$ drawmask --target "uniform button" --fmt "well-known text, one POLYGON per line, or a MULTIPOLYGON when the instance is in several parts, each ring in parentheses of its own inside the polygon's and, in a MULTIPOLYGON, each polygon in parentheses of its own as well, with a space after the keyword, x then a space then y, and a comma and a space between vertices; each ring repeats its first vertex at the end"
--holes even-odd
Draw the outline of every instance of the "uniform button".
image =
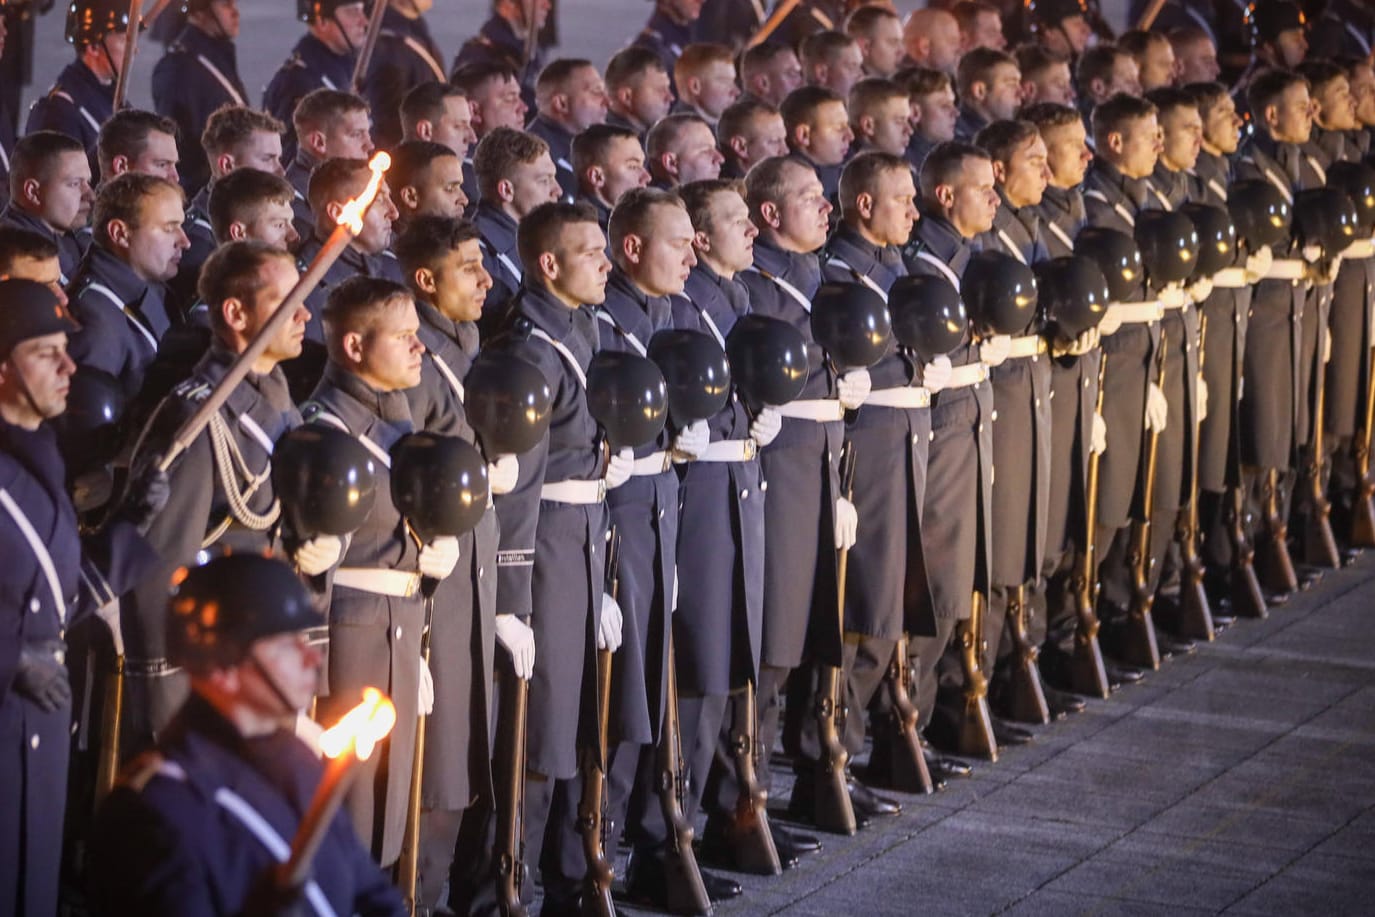
POLYGON ((1038 355, 1033 354, 1031 357, 1031 361, 1034 365, 1038 360, 1038 355))
POLYGON ((485 574, 485 567, 479 567, 478 576, 481 579, 485 574))
POLYGON ((399 640, 403 636, 403 631, 402 627, 398 626, 395 629, 394 634, 395 638, 399 640))
POLYGON ((664 518, 665 512, 665 511, 661 509, 658 514, 658 516, 660 519, 664 518))
POLYGON ((38 613, 41 607, 40 601, 36 597, 30 599, 29 606, 29 611, 32 613, 38 613))
POLYGON ((1088 378, 1084 378, 1082 384, 1085 389, 1088 389, 1090 386, 1090 381, 1088 378))
POLYGON ((1041 405, 1041 399, 1038 397, 1034 399, 1034 406, 1039 408, 1041 405))
POLYGON ((919 435, 915 433, 912 437, 912 441, 913 445, 917 445, 919 442, 919 435))
POLYGON ((759 488, 762 493, 766 492, 768 488, 768 481, 762 481, 759 488))
POLYGON ((978 431, 980 434, 985 431, 984 430, 984 424, 981 422, 978 427, 978 431))
POLYGON ((935 437, 935 432, 934 430, 929 433, 929 441, 934 441, 935 437))
POLYGON ((35 750, 39 748, 40 744, 40 736, 36 733, 31 736, 29 743, 30 747, 35 750))
POLYGON ((998 418, 998 413, 996 409, 994 409, 991 414, 991 421, 996 422, 998 418))
POLYGON ((742 500, 747 500, 749 496, 749 489, 743 489, 740 496, 742 500))

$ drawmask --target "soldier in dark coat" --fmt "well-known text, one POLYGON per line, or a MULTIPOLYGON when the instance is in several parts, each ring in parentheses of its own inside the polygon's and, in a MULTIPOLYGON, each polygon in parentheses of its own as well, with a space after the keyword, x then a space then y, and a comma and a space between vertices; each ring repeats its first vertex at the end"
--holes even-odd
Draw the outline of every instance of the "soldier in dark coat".
POLYGON ((701 12, 702 5, 701 0, 655 0, 655 7, 646 25, 634 40, 633 44, 650 49, 658 56, 665 72, 672 77, 677 59, 692 40, 692 28, 701 12))
POLYGON ((87 243, 76 233, 88 223, 94 201, 92 186, 92 167, 80 142, 66 135, 53 131, 41 131, 25 136, 16 144, 11 162, 10 186, 13 190, 10 200, 0 212, 0 224, 36 233, 51 241, 58 249, 61 281, 64 286, 74 277, 87 243))
POLYGON ((572 144, 572 162, 578 183, 577 200, 594 208, 604 232, 608 231, 611 210, 622 195, 629 191, 649 184, 650 176, 645 167, 645 155, 640 139, 633 131, 603 123, 594 125, 576 136, 572 144))
POLYGON ((913 113, 918 115, 906 154, 909 162, 918 175, 926 156, 936 144, 955 140, 955 127, 958 116, 953 82, 950 76, 942 71, 929 69, 909 69, 900 72, 894 79, 908 91, 913 113))
POLYGON ((854 139, 843 99, 824 87, 807 86, 790 93, 780 108, 786 129, 788 146, 792 154, 806 161, 817 172, 828 201, 835 201, 841 169, 854 139))
POLYGON ((303 241, 311 239, 318 216, 309 201, 310 178, 315 169, 328 159, 367 159, 373 151, 367 104, 361 97, 346 91, 323 88, 309 92, 301 99, 291 114, 291 141, 295 144, 284 174, 297 193, 293 205, 296 234, 303 241))
POLYGON ((664 117, 651 129, 646 139, 646 159, 655 187, 670 190, 694 181, 719 179, 724 158, 718 148, 714 132, 707 122, 695 114, 679 113, 664 117))
POLYGON ((264 92, 262 108, 290 127, 284 143, 284 154, 289 160, 295 155, 298 139, 292 117, 297 105, 309 93, 319 88, 350 92, 356 55, 365 38, 367 27, 367 16, 360 0, 297 0, 297 18, 307 24, 307 33, 297 42, 288 58, 272 77, 264 92))
POLYGON ((989 48, 977 48, 961 57, 957 77, 957 91, 962 103, 955 126, 955 139, 972 142, 976 134, 993 122, 1013 118, 1020 103, 1022 78, 1015 59, 1005 52, 989 48))
MULTIPOLYGON (((532 54, 527 57, 526 50, 530 28, 527 17, 530 6, 525 0, 494 0, 492 16, 485 22, 477 34, 464 43, 455 57, 450 74, 475 65, 497 65, 510 70, 519 86, 520 94, 526 108, 535 108, 535 83, 545 64, 545 50, 536 42, 532 54)), ((544 29, 552 4, 547 0, 537 0, 534 4, 536 30, 544 29)))
POLYGON ((409 91, 422 83, 448 80, 443 65, 443 54, 434 40, 422 10, 430 5, 388 2, 371 60, 360 91, 368 100, 371 110, 376 113, 374 136, 379 146, 389 150, 403 139, 401 116, 402 102, 409 91))
POLYGON ((604 74, 608 103, 607 123, 633 130, 644 140, 650 128, 669 113, 674 100, 670 79, 671 69, 665 69, 665 65, 654 50, 640 45, 632 45, 618 52, 608 61, 604 74))
POLYGON ((565 201, 572 201, 578 194, 577 181, 572 162, 572 145, 574 136, 603 121, 607 113, 607 96, 601 75, 591 62, 583 59, 562 58, 553 62, 542 71, 536 86, 537 114, 526 130, 547 142, 565 201))
POLYGON ((780 114, 773 105, 754 99, 741 99, 727 108, 723 113, 717 125, 718 146, 724 158, 721 169, 721 177, 742 179, 754 164, 766 158, 788 154, 787 130, 780 114))

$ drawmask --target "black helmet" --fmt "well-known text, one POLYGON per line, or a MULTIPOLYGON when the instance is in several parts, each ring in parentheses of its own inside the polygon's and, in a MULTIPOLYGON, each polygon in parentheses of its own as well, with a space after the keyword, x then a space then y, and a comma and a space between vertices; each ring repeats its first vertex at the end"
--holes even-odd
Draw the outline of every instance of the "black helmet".
POLYGON ((476 432, 480 443, 489 457, 527 452, 543 438, 549 426, 553 401, 552 391, 542 372, 530 362, 514 355, 497 351, 481 351, 464 378, 464 411, 468 422, 476 432))
POLYGON ((1253 47, 1275 42, 1281 34, 1287 31, 1304 29, 1306 20, 1300 7, 1289 0, 1253 0, 1246 8, 1244 16, 1245 24, 1249 30, 1251 41, 1253 47))
POLYGON ((1024 0, 1029 20, 1034 25, 1057 27, 1065 19, 1075 16, 1089 16, 1085 0, 1024 0))
POLYGON ((79 330, 81 326, 72 316, 56 292, 46 284, 23 278, 0 279, 0 360, 7 358, 17 344, 29 339, 62 332, 70 334, 79 330))
POLYGON ((1199 241, 1191 220, 1182 213, 1165 211, 1147 210, 1138 214, 1135 229, 1135 235, 1151 286, 1158 291, 1171 284, 1184 282, 1193 274, 1198 255, 1199 241))
POLYGON ((945 278, 932 275, 911 275, 897 279, 890 292, 889 307, 894 335, 901 344, 915 352, 923 362, 929 362, 936 357, 951 352, 963 342, 968 328, 968 317, 960 294, 945 278))
POLYGON ((1289 232, 1292 217, 1290 204, 1275 186, 1263 179, 1248 179, 1235 182, 1230 186, 1228 193, 1228 209, 1233 221, 1238 238, 1246 242, 1251 252, 1273 245, 1285 239, 1289 232))
POLYGON ((1199 240, 1198 257, 1191 280, 1198 280, 1211 277, 1219 271, 1234 264, 1237 246, 1235 228, 1228 212, 1220 207, 1196 202, 1188 202, 1180 209, 1192 222, 1199 240))
POLYGON ((632 353, 604 350, 594 356, 587 372, 587 399, 590 412, 606 432, 608 442, 613 449, 634 448, 650 443, 663 430, 667 416, 667 389, 664 376, 652 360, 632 353))
POLYGON ((1096 263, 1106 280, 1112 301, 1123 302, 1137 292, 1145 274, 1139 247, 1132 237, 1119 231, 1103 227, 1087 227, 1080 232, 1075 240, 1075 254, 1086 256, 1096 263))
POLYGON ((333 17, 337 9, 345 6, 361 4, 364 0, 296 0, 297 16, 298 20, 308 24, 321 22, 333 17))
POLYGON ((1033 268, 1037 281, 1040 305, 1050 333, 1058 340, 1070 342, 1086 331, 1097 326, 1105 315, 1110 299, 1107 281, 1095 262, 1086 256, 1072 255, 1059 257, 1036 263, 1033 268))
POLYGON ((1342 189, 1350 197, 1355 208, 1359 230, 1362 235, 1369 236, 1375 229, 1375 170, 1369 163, 1338 161, 1327 168, 1327 182, 1329 187, 1342 189))
POLYGON ((724 407, 730 395, 731 379, 730 367, 723 349, 709 334, 687 329, 665 329, 654 334, 648 345, 648 356, 659 368, 665 378, 670 416, 677 427, 682 427, 713 416, 724 407))
POLYGON ((487 465, 476 448, 458 437, 425 432, 405 435, 391 447, 390 489, 394 506, 405 518, 422 543, 428 544, 438 537, 463 535, 477 527, 486 509, 489 497, 487 465))
POLYGON ((254 641, 323 626, 325 622, 298 576, 283 561, 256 553, 222 555, 199 566, 179 569, 174 576, 166 627, 169 662, 200 673, 212 668, 233 666, 243 661, 254 641))
POLYGON ((961 290, 974 329, 980 336, 995 335, 1021 335, 1027 333, 1036 318, 1037 292, 1034 274, 1029 267, 1011 255, 995 250, 984 250, 973 255, 963 275, 961 290))
POLYGON ((879 294, 863 284, 829 282, 822 285, 813 298, 810 319, 813 338, 826 352, 838 371, 871 366, 883 357, 887 349, 891 331, 887 305, 879 294))
POLYGON ((735 385, 750 408, 755 411, 767 406, 780 406, 797 398, 805 386, 809 373, 807 342, 799 329, 782 320, 756 314, 746 314, 737 320, 728 334, 726 348, 735 385))
POLYGON ((65 39, 79 49, 100 40, 107 34, 127 31, 129 3, 121 0, 72 0, 68 8, 65 29, 65 39))
POLYGON ((1294 222, 1295 234, 1303 244, 1320 246, 1325 256, 1330 257, 1340 254, 1357 238, 1357 212, 1354 204, 1344 191, 1334 187, 1322 187, 1298 192, 1295 196, 1294 209, 1294 222))
POLYGON ((356 531, 366 519, 376 499, 376 467, 371 453, 351 435, 333 427, 318 423, 311 423, 286 432, 275 445, 272 462, 272 479, 275 493, 281 504, 283 516, 296 537, 307 539, 321 534, 344 535, 356 531))
POLYGON ((102 466, 114 459, 122 444, 119 426, 126 408, 126 394, 120 380, 108 373, 90 366, 78 366, 70 378, 66 410, 50 422, 57 434, 59 448, 64 458, 69 475, 77 475, 102 466))

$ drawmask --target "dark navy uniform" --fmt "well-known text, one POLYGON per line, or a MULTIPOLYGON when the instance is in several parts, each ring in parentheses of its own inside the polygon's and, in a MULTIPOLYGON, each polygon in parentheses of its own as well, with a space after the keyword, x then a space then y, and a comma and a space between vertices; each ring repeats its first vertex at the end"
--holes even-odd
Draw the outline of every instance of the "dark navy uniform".
POLYGON ((955 140, 971 143, 978 132, 989 125, 990 121, 982 115, 974 111, 967 106, 960 106, 955 126, 955 140))
POLYGON ((90 243, 90 235, 73 232, 56 232, 41 219, 19 208, 14 201, 10 201, 0 212, 0 225, 12 226, 36 233, 50 240, 58 247, 60 278, 63 285, 67 286, 75 275, 90 243))
POLYGON ((60 132, 80 141, 85 148, 91 165, 92 175, 99 175, 97 144, 99 129, 113 114, 114 81, 103 83, 80 61, 74 61, 62 70, 53 86, 47 94, 33 103, 24 128, 25 135, 40 130, 52 130, 60 132))
POLYGON ((692 23, 685 24, 677 22, 657 5, 645 26, 632 42, 633 45, 647 48, 658 56, 672 83, 676 63, 683 50, 692 40, 692 23))
POLYGON ((498 324, 511 301, 522 286, 523 269, 517 248, 517 223, 494 203, 479 202, 473 221, 480 235, 483 265, 493 280, 493 285, 485 300, 482 326, 485 330, 498 324))
POLYGON ((132 400, 142 388, 145 372, 157 353, 158 343, 175 320, 166 300, 166 288, 160 283, 148 282, 137 276, 129 265, 98 245, 92 245, 68 289, 73 313, 83 328, 70 337, 68 352, 78 364, 107 372, 120 380, 127 399, 132 400))
POLYGON ((1313 24, 1308 35, 1309 57, 1335 59, 1340 57, 1369 58, 1375 45, 1375 13, 1368 4, 1357 0, 1329 0, 1323 13, 1313 24))
POLYGON ((283 140, 283 156, 288 160, 293 157, 297 144, 292 117, 293 112, 300 99, 315 89, 324 88, 349 91, 356 59, 356 53, 336 54, 312 34, 307 33, 295 45, 291 54, 272 77, 264 92, 262 108, 282 122, 287 127, 283 140))
POLYGON ((770 42, 785 44, 796 49, 807 36, 820 31, 842 31, 845 15, 845 4, 836 0, 803 0, 789 15, 771 37, 770 42))
POLYGON ((211 113, 225 104, 247 105, 248 94, 238 73, 236 52, 233 40, 223 37, 213 37, 194 25, 187 25, 172 43, 154 68, 152 87, 155 111, 177 123, 178 128, 179 174, 182 186, 188 195, 194 194, 210 180, 210 169, 200 139, 211 113))
POLYGON ((551 157, 557 169, 557 178, 563 191, 564 199, 571 202, 578 194, 578 181, 571 162, 572 157, 571 148, 573 135, 560 125, 542 114, 538 114, 526 128, 527 132, 541 138, 549 145, 551 157))
POLYGON ((15 128, 7 114, 0 110, 0 207, 9 202, 9 196, 8 187, 9 183, 10 161, 16 140, 15 128))
POLYGON ((510 22, 494 13, 484 24, 477 34, 464 43, 457 54, 450 70, 450 74, 469 63, 500 63, 510 67, 516 74, 521 86, 522 97, 528 109, 535 110, 535 82, 546 61, 545 51, 537 43, 530 61, 525 60, 525 35, 517 32, 510 22))
POLYGON ((315 236, 315 217, 308 201, 309 180, 314 169, 320 164, 311 153, 303 149, 297 149, 284 171, 284 177, 292 186, 294 193, 291 205, 293 213, 292 223, 302 246, 315 236))
POLYGON ((206 184, 190 201, 182 227, 190 245, 182 254, 177 274, 169 284, 169 294, 173 309, 180 315, 187 315, 198 298, 197 285, 201 268, 217 247, 209 215, 208 204, 210 185, 206 184))
POLYGON ((691 27, 692 41, 723 44, 737 50, 741 49, 763 22, 765 6, 764 1, 743 3, 738 0, 705 0, 698 17, 691 27))
MULTIPOLYGON (((209 917, 242 913, 266 875, 279 864, 278 849, 288 849, 325 771, 321 760, 288 730, 246 739, 214 706, 197 695, 186 704, 156 750, 132 765, 102 807, 91 840, 90 880, 95 913, 209 917)), ((336 913, 398 917, 408 913, 397 889, 371 859, 343 811, 329 823, 302 898, 318 913, 322 903, 336 913)))
POLYGON ((374 119, 374 136, 379 147, 390 149, 402 141, 400 107, 405 95, 416 86, 428 82, 444 82, 443 55, 435 42, 424 17, 406 17, 394 7, 389 6, 384 13, 381 27, 361 92, 369 103, 374 119))

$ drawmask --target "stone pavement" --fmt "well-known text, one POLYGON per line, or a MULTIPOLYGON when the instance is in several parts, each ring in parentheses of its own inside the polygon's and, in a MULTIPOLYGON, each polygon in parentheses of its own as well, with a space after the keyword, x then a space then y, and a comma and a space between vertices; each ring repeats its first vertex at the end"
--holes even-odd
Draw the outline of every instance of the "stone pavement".
MULTIPOLYGON (((717 909, 719 915, 938 915, 1145 914, 1375 914, 1375 605, 1375 553, 1368 552, 1350 568, 1331 574, 1263 621, 1242 621, 1191 656, 1167 662, 1161 671, 1060 723, 1042 728, 1033 744, 1005 751, 997 765, 979 764, 972 779, 957 780, 932 797, 900 797, 906 811, 851 838, 823 837, 825 849, 778 878, 740 877, 746 895, 717 909)), ((786 767, 775 774, 775 787, 787 790, 786 767)))

